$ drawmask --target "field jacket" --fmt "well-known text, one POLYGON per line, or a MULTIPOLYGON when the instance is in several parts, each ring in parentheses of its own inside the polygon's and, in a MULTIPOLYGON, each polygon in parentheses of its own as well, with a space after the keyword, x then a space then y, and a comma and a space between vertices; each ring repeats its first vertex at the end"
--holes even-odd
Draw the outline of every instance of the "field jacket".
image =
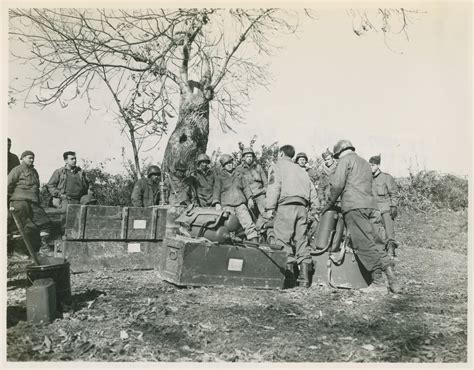
POLYGON ((267 185, 267 176, 264 171, 260 165, 254 162, 250 165, 244 162, 243 162, 235 169, 244 179, 249 187, 252 198, 257 197, 266 193, 267 185))
POLYGON ((390 211, 390 206, 397 206, 396 190, 397 188, 394 178, 390 174, 382 172, 379 169, 373 176, 373 181, 372 190, 379 210, 383 213, 390 211))
POLYGON ((251 198, 251 193, 248 186, 238 171, 229 172, 225 170, 221 170, 216 176, 213 192, 213 199, 212 204, 214 205, 219 203, 223 206, 231 206, 235 207, 247 203, 247 200, 251 198))
POLYGON ((37 203, 40 203, 39 194, 40 182, 38 173, 34 167, 35 166, 29 166, 25 164, 21 164, 18 166, 14 167, 8 175, 8 200, 12 201, 15 200, 25 200, 37 203))
POLYGON ((266 196, 266 210, 272 210, 276 209, 278 205, 293 204, 300 204, 315 209, 319 206, 319 200, 314 186, 306 170, 296 164, 287 157, 280 157, 276 163, 271 166, 269 171, 268 186, 266 196))
POLYGON ((131 198, 132 205, 136 207, 147 207, 159 204, 159 198, 160 194, 159 189, 159 183, 156 182, 149 178, 142 178, 137 181, 134 186, 132 191, 131 198))
POLYGON ((372 193, 372 182, 373 182, 371 169, 369 163, 354 152, 348 154, 340 157, 334 173, 330 178, 330 185, 331 187, 329 201, 331 204, 335 204, 338 197, 341 196, 341 205, 343 214, 351 210, 364 208, 377 209, 376 203, 372 193))
POLYGON ((215 172, 212 169, 205 173, 197 170, 192 176, 193 187, 194 187, 198 204, 199 206, 204 207, 208 207, 212 205, 213 198, 214 186, 216 178, 215 172))
POLYGON ((189 178, 180 178, 176 177, 172 172, 165 178, 165 184, 168 196, 168 203, 171 205, 188 205, 192 203, 194 198, 192 189, 189 178))
POLYGON ((54 171, 50 179, 47 184, 48 192, 54 197, 60 197, 62 194, 67 196, 70 194, 66 194, 66 187, 67 177, 69 172, 73 172, 75 174, 79 174, 80 182, 78 185, 78 187, 82 188, 80 192, 79 198, 83 195, 87 194, 89 187, 89 183, 85 173, 81 168, 76 166, 73 170, 69 170, 65 167, 60 168, 54 171))

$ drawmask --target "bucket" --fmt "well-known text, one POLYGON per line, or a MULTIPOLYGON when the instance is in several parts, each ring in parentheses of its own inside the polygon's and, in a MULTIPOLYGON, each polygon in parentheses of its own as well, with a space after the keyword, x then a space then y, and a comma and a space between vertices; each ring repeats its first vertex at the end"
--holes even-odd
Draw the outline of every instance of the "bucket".
POLYGON ((56 300, 58 304, 71 302, 70 266, 69 262, 63 258, 51 257, 41 257, 40 259, 41 265, 38 266, 33 264, 26 266, 26 271, 28 286, 31 286, 35 280, 51 278, 55 282, 56 290, 56 300))

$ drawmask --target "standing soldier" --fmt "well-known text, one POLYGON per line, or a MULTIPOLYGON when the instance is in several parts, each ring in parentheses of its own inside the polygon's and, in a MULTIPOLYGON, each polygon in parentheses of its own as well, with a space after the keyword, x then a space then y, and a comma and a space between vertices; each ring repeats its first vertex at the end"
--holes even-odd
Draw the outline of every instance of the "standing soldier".
POLYGON ((381 214, 382 222, 384 227, 387 240, 386 245, 387 250, 390 255, 395 255, 395 249, 399 246, 395 239, 394 221, 398 214, 396 192, 396 184, 394 178, 389 174, 381 171, 379 167, 381 162, 381 154, 377 156, 372 156, 369 160, 373 176, 373 183, 372 190, 381 214))
POLYGON ((16 214, 20 225, 24 230, 25 235, 29 240, 32 245, 35 252, 49 252, 47 241, 50 235, 51 227, 51 221, 40 204, 39 191, 40 185, 39 176, 34 166, 35 154, 31 151, 27 150, 21 154, 21 164, 12 169, 8 176, 8 201, 10 205, 10 210, 16 214))
POLYGON ((213 197, 213 205, 219 210, 223 209, 234 212, 245 231, 246 236, 249 241, 258 242, 258 236, 254 222, 253 222, 246 205, 251 196, 250 189, 240 174, 234 170, 233 157, 227 154, 222 154, 219 160, 223 168, 216 177, 214 186, 213 197))
POLYGON ((156 165, 151 165, 147 171, 147 178, 143 178, 138 180, 135 184, 131 196, 131 202, 134 207, 147 207, 157 205, 159 204, 160 196, 160 186, 161 172, 160 168, 156 165))
POLYGON ((347 140, 339 140, 334 147, 334 157, 339 160, 335 172, 330 180, 331 188, 328 205, 323 209, 323 213, 334 206, 338 197, 342 197, 341 205, 345 223, 350 234, 354 250, 367 271, 371 273, 373 280, 372 285, 365 289, 369 291, 382 289, 384 285, 382 271, 386 274, 390 290, 395 293, 399 292, 401 288, 397 281, 392 268, 392 262, 387 254, 377 223, 378 212, 376 202, 372 195, 372 176, 371 169, 367 161, 357 155, 351 142, 347 140))
POLYGON ((308 166, 307 168, 308 158, 306 154, 307 153, 301 152, 297 154, 295 158, 295 164, 296 162, 299 166, 307 171, 309 170, 308 166))
POLYGON ((311 207, 318 202, 317 195, 308 174, 292 161, 296 151, 290 144, 280 147, 278 161, 270 167, 266 204, 268 218, 275 216, 273 225, 277 245, 281 246, 288 254, 287 267, 289 280, 294 280, 294 263, 299 265, 304 287, 310 287, 310 276, 312 268, 312 260, 308 243, 307 232, 308 216, 307 207, 311 207))
POLYGON ((11 146, 11 140, 9 137, 7 141, 8 153, 8 173, 15 167, 20 165, 20 161, 16 155, 15 154, 10 152, 11 146))
POLYGON ((210 169, 210 158, 205 154, 201 154, 197 156, 196 165, 196 170, 192 177, 193 187, 195 192, 196 202, 200 207, 212 207, 213 192, 215 180, 216 177, 214 171, 210 169))
POLYGON ((56 208, 60 208, 65 211, 68 204, 86 204, 92 200, 92 192, 89 188, 89 183, 85 173, 81 168, 76 165, 77 161, 75 152, 71 151, 66 151, 63 155, 65 166, 54 171, 47 185, 48 190, 52 197, 52 205, 56 208))
POLYGON ((192 188, 190 184, 189 178, 186 178, 187 165, 181 160, 178 160, 175 164, 172 173, 168 174, 165 180, 165 185, 167 189, 168 193, 168 202, 171 206, 184 205, 190 205, 193 201, 194 198, 192 192, 192 188))
POLYGON ((241 165, 237 167, 236 171, 242 176, 250 191, 250 196, 248 199, 248 208, 253 216, 253 220, 256 224, 257 230, 261 228, 265 222, 265 195, 267 187, 267 176, 261 166, 256 161, 256 157, 252 148, 243 148, 242 155, 241 165))

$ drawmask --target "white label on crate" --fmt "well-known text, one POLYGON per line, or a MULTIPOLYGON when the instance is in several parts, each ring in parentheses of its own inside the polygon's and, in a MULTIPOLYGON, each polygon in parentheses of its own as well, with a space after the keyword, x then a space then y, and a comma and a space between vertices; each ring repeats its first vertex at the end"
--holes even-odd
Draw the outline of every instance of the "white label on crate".
POLYGON ((141 252, 141 244, 139 243, 128 243, 128 253, 134 253, 141 252))
POLYGON ((146 229, 146 220, 134 220, 133 224, 133 228, 136 229, 146 229))
POLYGON ((228 264, 228 270, 231 271, 242 271, 243 264, 243 260, 241 259, 236 259, 230 258, 228 264))

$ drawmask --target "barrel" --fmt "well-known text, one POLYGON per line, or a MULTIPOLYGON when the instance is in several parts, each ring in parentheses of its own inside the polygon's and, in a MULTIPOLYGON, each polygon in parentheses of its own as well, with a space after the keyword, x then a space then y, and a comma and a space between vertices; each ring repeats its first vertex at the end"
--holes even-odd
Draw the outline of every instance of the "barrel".
POLYGON ((338 212, 333 210, 327 210, 322 216, 319 222, 317 231, 316 235, 315 244, 316 249, 323 250, 327 248, 331 242, 332 233, 335 231, 338 218, 338 212))
POLYGON ((58 305, 70 302, 71 298, 70 267, 69 263, 65 258, 49 257, 41 257, 40 259, 41 265, 36 265, 32 264, 26 266, 26 271, 28 286, 31 286, 35 280, 52 278, 56 287, 56 300, 58 305))

